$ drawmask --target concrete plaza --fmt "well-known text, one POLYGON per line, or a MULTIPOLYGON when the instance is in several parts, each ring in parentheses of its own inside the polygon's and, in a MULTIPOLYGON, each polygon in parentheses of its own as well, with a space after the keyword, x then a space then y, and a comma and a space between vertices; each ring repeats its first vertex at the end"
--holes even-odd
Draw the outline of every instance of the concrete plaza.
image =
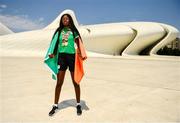
POLYGON ((1 57, 0 60, 1 64, 0 83, 0 101, 1 105, 0 110, 0 122, 3 123, 34 123, 69 122, 80 122, 85 123, 94 122, 105 122, 109 123, 116 122, 123 122, 127 123, 131 122, 150 123, 166 123, 171 122, 176 123, 180 122, 180 59, 167 60, 153 59, 152 60, 146 59, 127 59, 122 57, 118 58, 90 58, 84 63, 85 71, 85 76, 81 82, 81 102, 83 109, 83 113, 80 117, 76 115, 76 105, 74 89, 71 80, 69 71, 66 72, 66 75, 60 98, 59 106, 60 110, 52 117, 48 117, 48 112, 51 110, 54 98, 54 89, 57 81, 52 80, 50 73, 43 63, 43 57, 1 57))

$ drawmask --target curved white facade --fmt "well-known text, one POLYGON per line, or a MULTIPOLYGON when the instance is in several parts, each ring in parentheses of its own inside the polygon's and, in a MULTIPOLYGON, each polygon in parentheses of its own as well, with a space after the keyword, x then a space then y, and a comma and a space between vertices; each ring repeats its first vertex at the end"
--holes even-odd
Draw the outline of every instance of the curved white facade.
POLYGON ((11 35, 0 36, 0 41, 1 45, 0 49, 3 55, 22 55, 22 53, 25 55, 44 55, 47 49, 53 34, 55 30, 59 25, 60 18, 63 14, 67 13, 71 15, 74 21, 74 23, 78 29, 84 42, 86 49, 90 51, 103 54, 114 55, 119 55, 128 56, 139 55, 145 49, 147 55, 155 55, 159 49, 163 47, 177 38, 179 31, 175 28, 169 25, 164 24, 160 23, 150 22, 137 22, 115 23, 104 24, 88 25, 82 25, 84 26, 79 25, 75 15, 73 11, 69 10, 65 10, 49 25, 42 30, 30 31, 19 33, 9 34, 11 35))
POLYGON ((7 27, 0 22, 0 35, 12 34, 14 32, 12 31, 7 27))
POLYGON ((138 22, 116 23, 102 24, 92 25, 80 26, 75 16, 73 11, 69 10, 65 10, 54 21, 48 26, 44 29, 53 29, 57 27, 58 27, 60 18, 63 14, 68 13, 72 16, 75 24, 79 28, 81 35, 84 40, 85 45, 87 49, 87 50, 99 53, 114 55, 119 55, 121 54, 126 56, 131 55, 139 55, 140 52, 152 45, 154 45, 147 54, 152 55, 156 55, 157 51, 161 48, 163 47, 177 38, 179 31, 175 28, 169 25, 159 23, 151 22, 138 22))
POLYGON ((90 30, 90 34, 82 35, 85 41, 85 44, 88 50, 106 54, 121 54, 126 56, 133 55, 139 55, 141 51, 153 45, 154 45, 148 52, 147 54, 151 55, 155 55, 159 49, 163 47, 177 38, 179 31, 175 28, 169 25, 159 23, 145 22, 131 22, 127 23, 115 23, 98 25, 84 26, 81 28, 87 28, 90 30))

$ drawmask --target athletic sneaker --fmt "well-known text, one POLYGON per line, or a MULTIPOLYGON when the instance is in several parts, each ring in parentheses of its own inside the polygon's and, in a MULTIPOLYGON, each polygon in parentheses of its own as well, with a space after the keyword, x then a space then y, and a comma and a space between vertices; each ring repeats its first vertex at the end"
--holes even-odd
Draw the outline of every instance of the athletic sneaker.
POLYGON ((51 111, 49 112, 49 116, 51 116, 56 113, 56 112, 58 109, 58 107, 53 105, 53 107, 51 111))
POLYGON ((81 115, 82 114, 81 105, 77 105, 76 109, 77 107, 77 115, 81 115))

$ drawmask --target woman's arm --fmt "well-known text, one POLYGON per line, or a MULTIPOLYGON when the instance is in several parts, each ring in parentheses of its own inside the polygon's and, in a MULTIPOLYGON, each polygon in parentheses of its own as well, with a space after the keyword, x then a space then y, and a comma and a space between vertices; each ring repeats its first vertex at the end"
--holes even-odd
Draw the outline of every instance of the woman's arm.
POLYGON ((55 56, 54 51, 55 51, 57 47, 56 48, 58 36, 58 32, 57 31, 54 35, 50 44, 49 50, 48 53, 49 51, 48 55, 51 59, 52 58, 55 56))
POLYGON ((80 55, 83 60, 87 59, 87 58, 84 46, 83 47, 82 41, 80 37, 76 37, 78 38, 75 38, 75 41, 77 45, 78 49, 77 51, 79 55, 80 55))

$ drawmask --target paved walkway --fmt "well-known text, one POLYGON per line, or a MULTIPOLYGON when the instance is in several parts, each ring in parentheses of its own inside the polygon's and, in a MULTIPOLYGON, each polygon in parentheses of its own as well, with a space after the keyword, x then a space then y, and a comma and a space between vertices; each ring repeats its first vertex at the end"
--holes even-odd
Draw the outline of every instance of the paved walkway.
POLYGON ((54 89, 56 82, 51 79, 51 75, 44 65, 42 58, 4 57, 0 57, 1 66, 0 95, 1 97, 0 104, 0 122, 5 123, 13 122, 28 123, 40 123, 38 122, 47 123, 53 122, 58 123, 63 122, 80 122, 84 123, 95 122, 104 122, 108 123, 117 122, 123 122, 127 123, 131 122, 152 123, 180 122, 180 62, 171 60, 145 60, 141 59, 137 60, 120 58, 116 59, 108 58, 90 58, 84 63, 86 74, 81 83, 81 96, 83 109, 83 113, 81 116, 77 116, 75 106, 76 105, 74 89, 70 77, 69 71, 67 71, 65 81, 63 86, 59 104, 60 110, 53 117, 49 117, 48 114, 54 99, 54 89))

